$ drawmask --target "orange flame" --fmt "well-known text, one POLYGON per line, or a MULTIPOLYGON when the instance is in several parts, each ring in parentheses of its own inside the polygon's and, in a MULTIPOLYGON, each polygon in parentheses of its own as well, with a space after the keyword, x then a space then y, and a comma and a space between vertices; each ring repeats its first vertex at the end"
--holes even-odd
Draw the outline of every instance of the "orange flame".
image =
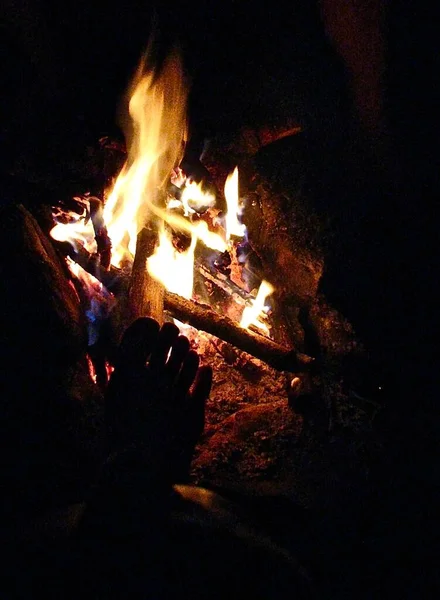
POLYGON ((138 70, 130 90, 129 111, 131 122, 129 153, 128 158, 105 205, 104 216, 109 236, 112 241, 112 263, 119 267, 124 259, 131 261, 135 251, 137 233, 149 218, 155 218, 160 228, 159 243, 154 254, 148 261, 147 268, 151 275, 162 282, 166 288, 187 297, 192 297, 194 252, 198 240, 214 250, 224 251, 227 245, 221 236, 209 230, 204 220, 192 223, 185 217, 167 211, 160 199, 161 192, 170 175, 175 184, 185 185, 183 189, 181 202, 186 216, 195 212, 199 206, 213 206, 216 197, 206 193, 195 183, 187 182, 178 166, 186 133, 186 91, 184 85, 180 58, 175 52, 167 59, 159 74, 147 71, 144 63, 138 70), (190 249, 185 253, 177 253, 163 227, 164 222, 168 223, 172 228, 183 231, 191 236, 190 249))
MULTIPOLYGON (((147 68, 148 56, 144 57, 129 89, 126 133, 128 157, 104 205, 103 216, 112 245, 112 264, 118 267, 132 262, 135 252, 137 235, 148 220, 153 220, 158 232, 158 245, 147 261, 147 268, 152 277, 162 282, 167 289, 190 300, 193 290, 195 251, 198 241, 218 252, 233 250, 233 237, 244 237, 247 228, 239 220, 242 210, 240 205, 238 168, 228 175, 224 189, 227 205, 225 231, 220 234, 210 230, 203 219, 191 220, 193 215, 215 205, 215 196, 203 190, 201 185, 189 180, 179 167, 186 137, 186 111, 187 93, 184 83, 181 61, 177 53, 172 53, 165 61, 161 69, 154 71, 147 68), (179 252, 174 248, 170 230, 184 231, 192 239, 187 251, 179 252), (170 181, 181 190, 180 199, 166 199, 165 186, 170 181), (168 209, 179 208, 179 214, 168 209)), ((55 239, 66 240, 83 245, 91 252, 96 244, 92 223, 87 221, 87 209, 79 218, 64 214, 51 233, 55 239)), ((263 281, 252 306, 243 311, 241 326, 245 328, 254 325, 268 334, 268 326, 263 322, 265 298, 275 290, 268 282, 263 281)), ((72 261, 68 267, 81 280, 89 295, 93 309, 111 310, 112 298, 105 298, 96 280, 90 279, 72 261)), ((93 331, 94 316, 91 312, 89 322, 93 331)))

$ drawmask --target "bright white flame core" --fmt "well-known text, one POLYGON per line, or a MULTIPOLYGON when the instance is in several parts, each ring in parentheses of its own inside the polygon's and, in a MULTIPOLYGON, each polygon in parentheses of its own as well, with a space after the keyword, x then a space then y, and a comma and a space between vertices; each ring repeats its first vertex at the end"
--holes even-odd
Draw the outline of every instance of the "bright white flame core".
POLYGON ((181 201, 184 209, 185 216, 197 212, 196 208, 207 208, 215 205, 216 199, 212 193, 203 191, 201 184, 194 181, 187 183, 183 189, 181 197, 181 201), (193 205, 196 209, 192 208, 193 205))
POLYGON ((85 207, 84 212, 80 215, 70 211, 59 211, 54 216, 56 223, 49 234, 54 240, 62 242, 69 242, 77 252, 80 247, 84 247, 89 252, 94 254, 97 250, 97 246, 95 238, 95 233, 91 219, 86 219, 87 212, 85 207), (67 219, 69 220, 63 223, 67 219))
POLYGON ((166 289, 188 299, 192 298, 194 271, 194 252, 197 238, 193 237, 191 244, 186 252, 178 252, 173 246, 172 241, 165 231, 161 231, 159 235, 159 244, 155 252, 147 261, 147 267, 150 274, 156 279, 163 283, 166 289))
POLYGON ((246 231, 245 225, 239 222, 238 217, 241 213, 239 202, 238 175, 238 168, 236 167, 232 173, 228 176, 225 184, 224 191, 227 203, 227 212, 225 220, 226 222, 226 237, 228 241, 232 236, 243 237, 246 231))
POLYGON ((260 285, 257 295, 251 306, 244 309, 240 325, 242 328, 248 328, 251 324, 268 334, 269 330, 266 324, 261 320, 261 316, 264 314, 265 308, 265 299, 274 292, 274 287, 267 281, 263 280, 260 285))

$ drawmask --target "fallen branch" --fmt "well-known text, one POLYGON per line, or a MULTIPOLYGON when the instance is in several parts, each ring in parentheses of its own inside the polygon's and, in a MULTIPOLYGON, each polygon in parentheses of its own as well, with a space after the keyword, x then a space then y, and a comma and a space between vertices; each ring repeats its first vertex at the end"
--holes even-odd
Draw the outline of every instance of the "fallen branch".
POLYGON ((198 329, 212 334, 263 361, 278 370, 284 370, 294 372, 307 370, 313 362, 313 358, 297 352, 292 349, 287 349, 267 338, 251 331, 244 329, 227 317, 219 314, 212 310, 209 306, 185 299, 175 294, 166 291, 164 297, 164 307, 173 317, 198 329))

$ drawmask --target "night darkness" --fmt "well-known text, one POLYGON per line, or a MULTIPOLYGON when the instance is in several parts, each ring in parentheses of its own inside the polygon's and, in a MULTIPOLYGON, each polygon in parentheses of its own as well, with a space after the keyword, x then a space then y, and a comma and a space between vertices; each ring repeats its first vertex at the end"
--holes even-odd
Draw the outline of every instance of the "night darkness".
POLYGON ((2 167, 8 176, 23 164, 40 180, 49 172, 62 189, 66 165, 101 135, 117 131, 117 109, 127 85, 154 28, 158 61, 176 44, 180 45, 190 86, 190 133, 195 154, 200 150, 204 139, 223 133, 234 135, 240 127, 265 124, 291 113, 306 130, 314 172, 316 204, 333 219, 335 239, 327 269, 329 291, 346 314, 380 347, 388 345, 392 357, 396 346, 408 345, 406 360, 414 362, 420 344, 426 345, 427 311, 420 308, 428 301, 431 264, 434 198, 438 191, 438 152, 437 148, 438 54, 434 53, 435 19, 427 19, 410 7, 392 3, 384 6, 381 28, 370 36, 370 21, 381 21, 374 11, 381 3, 375 1, 359 12, 361 21, 353 26, 349 13, 336 3, 321 10, 314 3, 300 2, 287 8, 272 2, 253 5, 231 1, 219 3, 131 3, 128 7, 99 2, 27 2, 7 5, 5 36, 9 59, 3 65, 5 119, 1 120, 4 155, 2 167), (358 96, 352 87, 351 65, 357 70, 358 96), (375 70, 382 72, 381 84, 374 74, 375 70), (320 13, 327 15, 325 27, 320 13))
MULTIPOLYGON (((71 1, 7 0, 3 40, 7 43, 2 79, 3 106, 1 124, 3 202, 17 202, 17 192, 29 185, 44 188, 48 173, 55 193, 62 189, 68 163, 104 134, 118 135, 117 106, 154 29, 158 63, 176 43, 181 49, 190 88, 190 149, 197 155, 205 139, 219 134, 234 135, 241 127, 262 125, 290 113, 306 130, 315 209, 330 216, 332 225, 322 291, 339 310, 350 319, 377 358, 377 367, 392 391, 384 425, 389 430, 398 483, 387 501, 395 513, 393 519, 408 518, 408 507, 426 499, 426 515, 431 513, 430 495, 437 490, 432 471, 437 439, 434 414, 437 391, 435 326, 438 309, 435 305, 437 220, 435 212, 439 191, 439 53, 436 43, 438 16, 424 12, 418 3, 385 2, 380 36, 359 40, 345 19, 337 19, 344 2, 321 2, 328 12, 325 25, 317 2, 292 2, 287 8, 276 2, 138 2, 71 1), (356 99, 350 65, 356 65, 362 74, 357 82, 364 94, 356 99), (375 68, 382 72, 381 84, 376 87, 375 68)), ((406 542, 418 531, 429 530, 430 522, 418 520, 423 509, 414 508, 417 517, 404 535, 406 542)), ((370 13, 364 10, 362 30, 368 32, 370 13)), ((389 485, 389 474, 379 473, 378 482, 383 476, 389 485)), ((382 3, 371 0, 371 11, 382 3)), ((344 3, 359 8, 360 2, 344 3)))

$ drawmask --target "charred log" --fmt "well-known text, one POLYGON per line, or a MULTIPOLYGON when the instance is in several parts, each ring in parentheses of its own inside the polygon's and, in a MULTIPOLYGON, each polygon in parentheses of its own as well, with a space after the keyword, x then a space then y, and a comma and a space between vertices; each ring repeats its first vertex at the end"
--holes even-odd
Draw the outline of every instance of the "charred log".
POLYGON ((4 303, 3 307, 5 343, 4 347, 10 352, 16 347, 18 356, 26 346, 29 350, 29 360, 37 361, 42 357, 43 347, 54 360, 67 362, 79 354, 85 345, 86 335, 85 321, 74 289, 69 283, 70 276, 65 264, 60 258, 32 215, 21 205, 14 207, 4 207, 1 212, 2 227, 0 273, 7 287, 2 296, 4 303), (50 336, 51 342, 45 342, 50 336))
MULTIPOLYGON (((196 328, 212 334, 280 370, 296 371, 308 368, 314 360, 308 356, 284 347, 261 335, 242 328, 228 317, 219 314, 208 306, 194 301, 187 300, 175 294, 163 290, 163 286, 151 278, 145 268, 146 259, 151 253, 154 247, 150 232, 143 230, 142 243, 135 253, 138 258, 138 270, 133 269, 131 277, 122 270, 111 268, 109 272, 94 263, 90 254, 83 250, 74 257, 81 266, 93 274, 118 295, 121 304, 122 299, 117 289, 126 291, 122 293, 123 297, 128 289, 128 307, 119 306, 116 312, 119 316, 116 320, 121 322, 116 326, 118 339, 127 322, 127 318, 120 318, 127 308, 130 321, 140 316, 150 315, 163 323, 163 312, 158 319, 152 311, 163 307, 172 317, 187 323, 196 328), (159 301, 155 304, 157 297, 157 286, 159 286, 159 301), (139 257, 143 257, 142 263, 139 257)), ((249 305, 253 297, 234 285, 229 279, 217 279, 207 268, 203 268, 200 273, 217 284, 221 289, 227 290, 233 299, 241 305, 249 305)))

